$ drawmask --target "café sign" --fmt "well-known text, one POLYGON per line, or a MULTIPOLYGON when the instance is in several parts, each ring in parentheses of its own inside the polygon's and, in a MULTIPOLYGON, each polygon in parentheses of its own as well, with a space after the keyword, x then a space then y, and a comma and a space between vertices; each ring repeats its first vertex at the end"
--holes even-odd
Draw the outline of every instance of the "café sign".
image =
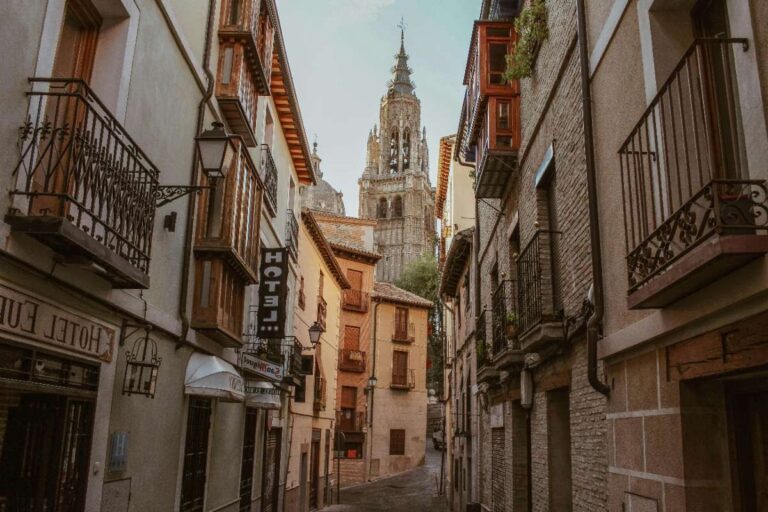
POLYGON ((287 297, 288 253, 287 248, 262 248, 261 253, 259 292, 258 323, 257 330, 259 338, 285 338, 286 303, 287 297))
POLYGON ((112 359, 116 330, 107 326, 69 312, 49 303, 0 284, 0 332, 6 332, 34 340, 73 352, 98 358, 109 363, 112 359))
POLYGON ((284 374, 283 366, 263 360, 252 354, 247 352, 241 353, 240 363, 241 369, 251 372, 255 374, 278 382, 282 381, 284 374))

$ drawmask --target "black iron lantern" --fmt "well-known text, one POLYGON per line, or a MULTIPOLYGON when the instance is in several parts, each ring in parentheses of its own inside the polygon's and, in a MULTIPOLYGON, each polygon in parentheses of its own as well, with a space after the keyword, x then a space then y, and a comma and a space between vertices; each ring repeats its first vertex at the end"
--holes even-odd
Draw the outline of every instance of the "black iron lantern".
POLYGON ((317 345, 324 330, 318 322, 314 322, 312 326, 309 329, 309 335, 310 341, 313 347, 317 345))
POLYGON ((236 153, 236 149, 232 143, 230 136, 226 131, 223 124, 219 122, 213 122, 211 128, 205 131, 195 138, 199 160, 200 160, 203 170, 209 180, 214 181, 225 178, 229 170, 236 153))
POLYGON ((126 352, 126 365, 124 377, 123 394, 129 395, 136 394, 143 395, 150 398, 154 398, 161 359, 157 354, 157 344, 149 335, 147 330, 145 336, 136 340, 131 350, 126 352))

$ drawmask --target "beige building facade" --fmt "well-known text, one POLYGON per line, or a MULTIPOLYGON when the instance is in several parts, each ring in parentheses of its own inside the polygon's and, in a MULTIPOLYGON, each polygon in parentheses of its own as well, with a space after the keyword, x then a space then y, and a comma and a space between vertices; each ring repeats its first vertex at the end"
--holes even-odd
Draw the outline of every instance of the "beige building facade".
POLYGON ((273 1, 213 2, 48 0, 7 4, 0 31, 6 69, 0 101, 5 134, 0 141, 0 155, 8 171, 0 181, 4 219, 0 226, 0 287, 5 316, 0 329, 0 447, 0 509, 17 510, 57 503, 69 510, 280 510, 287 471, 288 400, 298 368, 290 365, 296 348, 284 340, 293 335, 293 306, 286 303, 296 285, 296 189, 313 181, 312 166, 273 1), (269 249, 270 275, 279 274, 281 339, 261 337, 258 313, 261 249, 269 249), (222 121, 228 156, 225 165, 203 167, 194 139, 215 121, 222 121), (18 446, 36 446, 39 457, 32 461, 18 446), (58 446, 69 446, 66 457, 59 455, 58 446), (43 480, 61 485, 34 485, 43 480))

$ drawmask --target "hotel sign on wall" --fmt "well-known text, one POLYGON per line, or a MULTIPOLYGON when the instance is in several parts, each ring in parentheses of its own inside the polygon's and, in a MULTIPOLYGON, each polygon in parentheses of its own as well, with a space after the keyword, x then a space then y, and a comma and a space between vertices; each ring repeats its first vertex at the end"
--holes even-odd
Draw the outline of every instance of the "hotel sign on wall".
POLYGON ((259 291, 258 324, 257 330, 259 338, 285 338, 286 301, 287 297, 288 253, 287 248, 262 248, 261 255, 259 291))
POLYGON ((107 362, 112 360, 114 341, 116 337, 116 330, 65 310, 32 296, 0 284, 0 332, 5 332, 20 336, 73 352, 95 357, 107 362))

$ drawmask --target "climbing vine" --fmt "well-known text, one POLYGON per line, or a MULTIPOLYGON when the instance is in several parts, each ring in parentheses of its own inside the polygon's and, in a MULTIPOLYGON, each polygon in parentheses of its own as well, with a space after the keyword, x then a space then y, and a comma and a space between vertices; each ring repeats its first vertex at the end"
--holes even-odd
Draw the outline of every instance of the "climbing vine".
POLYGON ((533 0, 520 14, 514 24, 517 35, 517 41, 514 46, 512 53, 506 57, 507 67, 504 78, 508 81, 531 77, 536 56, 541 45, 549 36, 547 20, 547 9, 544 0, 533 0))

